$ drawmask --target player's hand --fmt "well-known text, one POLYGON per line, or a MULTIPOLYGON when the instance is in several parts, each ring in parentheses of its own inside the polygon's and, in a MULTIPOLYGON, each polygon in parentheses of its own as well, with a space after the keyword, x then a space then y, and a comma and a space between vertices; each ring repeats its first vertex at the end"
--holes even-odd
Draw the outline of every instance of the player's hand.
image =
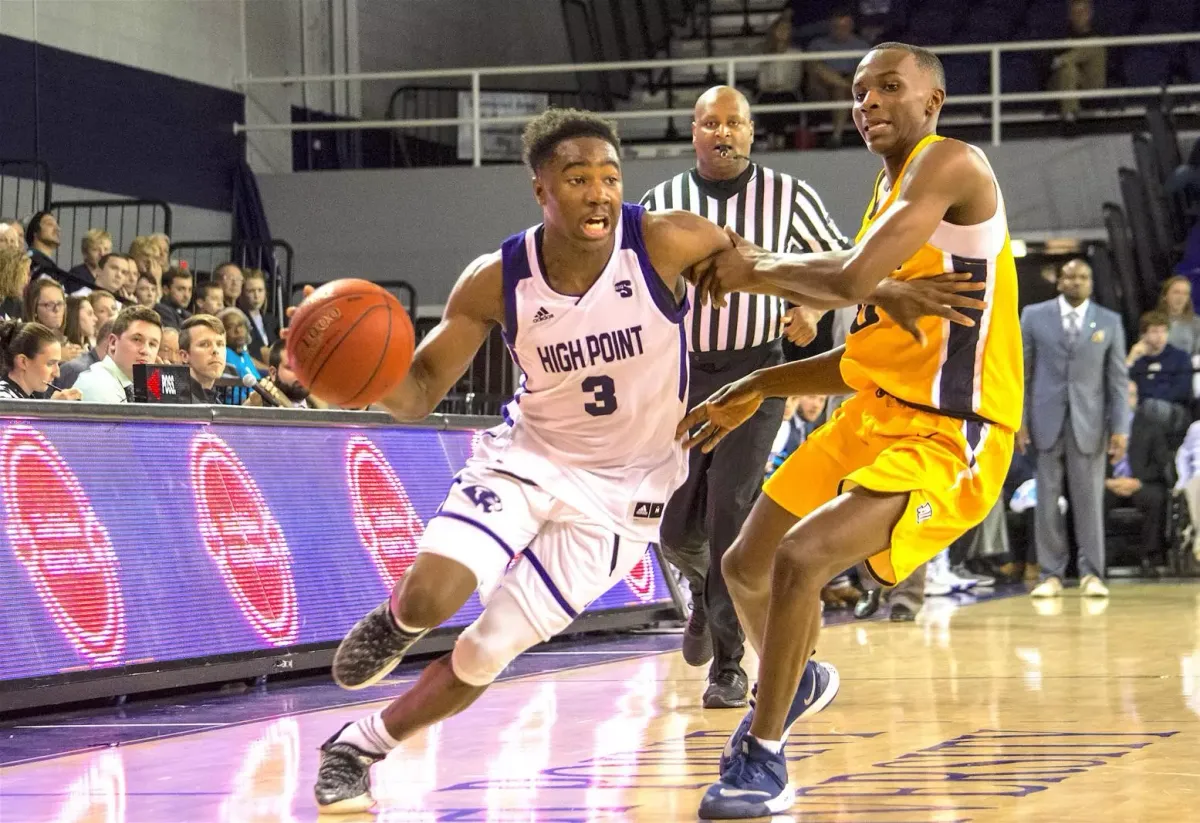
POLYGON ((73 387, 56 391, 50 396, 50 400, 82 401, 82 395, 79 389, 73 387))
POLYGON ((927 339, 916 321, 925 316, 938 317, 963 326, 974 326, 976 322, 956 309, 984 309, 987 305, 984 301, 964 295, 968 292, 980 292, 986 288, 983 282, 972 282, 970 273, 949 273, 930 278, 904 281, 886 278, 878 284, 869 301, 885 312, 898 325, 910 334, 923 346, 927 339))
POLYGON ((747 241, 727 226, 725 230, 733 243, 733 247, 710 257, 694 266, 692 270, 696 289, 695 294, 697 304, 706 301, 719 308, 726 307, 726 296, 731 292, 747 290, 755 281, 754 272, 757 260, 765 254, 765 250, 747 241))
POLYGON ((1026 427, 1023 424, 1016 434, 1015 441, 1015 447, 1020 454, 1025 454, 1030 444, 1030 436, 1026 427))
POLYGON ((750 418, 758 409, 765 398, 761 391, 754 385, 752 378, 747 377, 723 387, 686 415, 676 428, 676 437, 684 440, 684 449, 690 449, 699 446, 704 453, 709 453, 733 430, 750 418), (693 434, 688 433, 697 425, 701 427, 693 434))
MULTIPOLYGON (((303 287, 302 296, 302 301, 307 298, 315 291, 315 287, 311 285, 307 285, 303 287)), ((289 322, 297 310, 299 306, 290 306, 285 309, 285 316, 289 322)), ((288 326, 286 322, 279 332, 281 339, 286 339, 289 331, 288 326)))
POLYGON ((1128 436, 1121 434, 1111 434, 1108 452, 1111 465, 1115 466, 1125 457, 1127 448, 1128 436))
POLYGON ((794 306, 783 315, 784 333, 788 340, 799 346, 806 346, 815 339, 817 331, 817 325, 823 313, 819 311, 799 306, 794 306))

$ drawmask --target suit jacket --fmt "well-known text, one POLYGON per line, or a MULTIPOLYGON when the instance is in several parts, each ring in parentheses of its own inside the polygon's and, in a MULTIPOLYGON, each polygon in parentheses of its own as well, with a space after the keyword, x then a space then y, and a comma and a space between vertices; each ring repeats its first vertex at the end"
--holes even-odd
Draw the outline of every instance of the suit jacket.
POLYGON ((249 326, 251 338, 248 349, 255 358, 265 362, 265 358, 260 357, 261 349, 268 348, 279 339, 280 328, 278 319, 272 314, 263 312, 261 316, 264 328, 267 334, 267 340, 262 338, 255 323, 251 320, 249 326))
POLYGON ((1155 483, 1170 487, 1174 485, 1174 456, 1168 444, 1165 429, 1139 410, 1133 417, 1128 448, 1128 456, 1131 475, 1146 484, 1155 483))
POLYGON ((1026 381, 1025 424, 1037 450, 1051 449, 1061 436, 1069 409, 1071 427, 1080 450, 1089 455, 1103 449, 1109 433, 1128 434, 1126 345, 1121 320, 1115 312, 1090 302, 1074 347, 1068 344, 1057 299, 1026 306, 1021 315, 1026 381))
POLYGON ((155 305, 154 309, 159 315, 164 326, 181 330, 182 323, 191 317, 192 313, 186 309, 180 309, 169 303, 164 300, 155 305))
POLYGON ((96 349, 91 347, 89 350, 60 366, 60 375, 56 383, 60 388, 72 388, 80 375, 86 371, 99 360, 96 349))

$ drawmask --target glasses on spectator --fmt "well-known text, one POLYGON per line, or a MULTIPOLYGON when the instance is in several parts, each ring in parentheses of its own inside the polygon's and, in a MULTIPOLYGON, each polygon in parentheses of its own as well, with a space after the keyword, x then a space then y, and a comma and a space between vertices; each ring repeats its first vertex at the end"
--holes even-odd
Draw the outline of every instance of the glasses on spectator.
POLYGON ((65 306, 65 301, 55 301, 53 302, 39 302, 36 307, 55 311, 62 310, 65 306))

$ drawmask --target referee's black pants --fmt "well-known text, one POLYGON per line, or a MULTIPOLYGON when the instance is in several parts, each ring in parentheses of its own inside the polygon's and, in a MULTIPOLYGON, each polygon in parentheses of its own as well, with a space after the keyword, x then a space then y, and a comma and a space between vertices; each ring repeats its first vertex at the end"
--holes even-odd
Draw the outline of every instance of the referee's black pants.
MULTIPOLYGON (((711 453, 703 454, 698 447, 689 453, 689 474, 684 484, 675 492, 667 506, 661 525, 661 547, 666 558, 686 576, 694 597, 702 596, 713 641, 714 656, 709 673, 710 681, 727 669, 744 673, 740 665, 744 652, 744 637, 721 570, 721 559, 737 536, 761 488, 772 443, 781 425, 784 403, 780 397, 766 400, 753 417, 725 438, 711 453)), ((773 366, 784 362, 780 340, 737 351, 693 353, 690 357, 689 409, 708 398, 716 390, 761 368, 773 366)))

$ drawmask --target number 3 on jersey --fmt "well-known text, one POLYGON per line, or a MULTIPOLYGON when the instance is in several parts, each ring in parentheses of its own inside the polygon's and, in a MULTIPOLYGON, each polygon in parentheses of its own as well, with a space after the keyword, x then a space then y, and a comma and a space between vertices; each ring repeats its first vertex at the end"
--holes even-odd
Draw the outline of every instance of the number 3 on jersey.
POLYGON ((596 417, 611 415, 617 410, 617 399, 615 395, 615 385, 613 379, 606 375, 590 376, 581 382, 583 392, 592 394, 593 398, 591 402, 586 402, 583 408, 589 414, 596 417))

